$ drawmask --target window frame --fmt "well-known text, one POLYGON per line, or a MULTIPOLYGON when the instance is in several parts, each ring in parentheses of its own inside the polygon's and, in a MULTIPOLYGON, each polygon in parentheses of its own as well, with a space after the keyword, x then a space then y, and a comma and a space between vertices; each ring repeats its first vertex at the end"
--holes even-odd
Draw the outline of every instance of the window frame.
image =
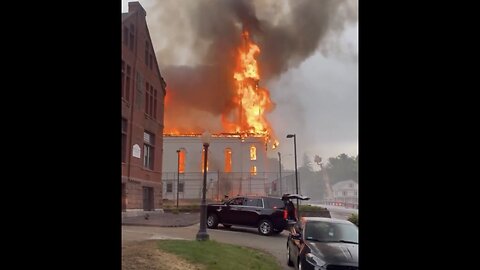
POLYGON ((143 161, 144 169, 154 170, 155 162, 154 163, 155 157, 155 134, 146 130, 144 130, 144 135, 143 146, 144 144, 143 151, 144 149, 143 161), (149 136, 149 141, 145 141, 145 135, 148 134, 149 136), (148 158, 148 161, 145 159, 148 158))

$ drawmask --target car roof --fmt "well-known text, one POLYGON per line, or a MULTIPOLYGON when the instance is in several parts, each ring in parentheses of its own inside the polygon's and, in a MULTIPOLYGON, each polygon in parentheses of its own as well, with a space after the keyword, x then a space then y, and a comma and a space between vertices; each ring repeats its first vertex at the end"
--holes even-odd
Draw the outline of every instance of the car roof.
POLYGON ((330 223, 337 223, 350 224, 354 224, 349 221, 345 220, 332 218, 318 217, 302 217, 302 221, 304 222, 315 221, 320 221, 330 223))

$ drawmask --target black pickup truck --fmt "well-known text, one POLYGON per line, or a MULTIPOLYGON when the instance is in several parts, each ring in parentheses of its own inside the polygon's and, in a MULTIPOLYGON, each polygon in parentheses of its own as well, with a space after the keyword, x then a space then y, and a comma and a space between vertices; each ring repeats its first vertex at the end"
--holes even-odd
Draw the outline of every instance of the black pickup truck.
POLYGON ((257 227, 260 234, 265 235, 280 234, 287 226, 289 220, 293 220, 292 211, 287 211, 287 203, 293 206, 290 200, 293 199, 307 200, 310 198, 295 194, 286 194, 281 198, 277 197, 257 196, 239 196, 221 204, 209 204, 207 207, 207 227, 212 229, 217 228, 219 223, 228 228, 234 226, 257 227))

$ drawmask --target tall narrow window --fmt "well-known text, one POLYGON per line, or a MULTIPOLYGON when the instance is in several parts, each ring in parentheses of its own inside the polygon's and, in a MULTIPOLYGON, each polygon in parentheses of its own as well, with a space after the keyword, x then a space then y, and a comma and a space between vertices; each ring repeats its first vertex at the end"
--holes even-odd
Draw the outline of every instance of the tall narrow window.
POLYGON ((250 149, 250 158, 251 160, 255 160, 257 159, 256 154, 256 148, 255 146, 251 146, 250 149))
POLYGON ((148 116, 149 115, 150 107, 149 99, 150 93, 149 91, 150 87, 149 83, 147 82, 146 82, 145 99, 145 112, 148 116))
POLYGON ((124 98, 125 98, 125 91, 124 86, 125 88, 125 81, 124 83, 125 77, 125 63, 122 59, 121 68, 121 86, 122 88, 121 93, 121 97, 124 98))
MULTIPOLYGON (((204 168, 205 154, 205 149, 202 149, 202 154, 201 165, 201 169, 202 173, 204 172, 204 168)), ((208 163, 209 163, 207 158, 207 173, 208 171, 208 163)))
POLYGON ((122 162, 126 162, 126 158, 127 140, 127 120, 123 118, 122 119, 122 154, 121 152, 122 158, 122 162))
POLYGON ((130 88, 131 72, 131 68, 128 64, 127 67, 127 73, 125 85, 125 98, 128 102, 129 101, 130 93, 130 88))
POLYGON ((125 46, 128 46, 129 32, 128 27, 124 26, 124 30, 123 34, 124 34, 123 38, 123 42, 125 46))
POLYGON ((252 175, 257 175, 257 167, 254 165, 252 165, 250 169, 251 176, 252 175))
POLYGON ((154 89, 153 92, 154 96, 153 101, 153 115, 152 115, 155 120, 157 117, 157 89, 154 89))
POLYGON ((145 48, 145 63, 148 68, 149 65, 150 56, 149 49, 149 45, 148 41, 146 41, 145 48))
POLYGON ((150 105, 150 109, 149 114, 153 119, 153 87, 154 86, 150 85, 150 94, 149 98, 151 99, 149 99, 150 105))
POLYGON ((224 171, 227 172, 231 172, 232 168, 232 150, 230 148, 226 148, 225 151, 225 166, 224 171))
POLYGON ((132 50, 133 52, 134 46, 134 38, 135 40, 134 33, 134 26, 132 23, 130 26, 130 44, 129 42, 130 47, 129 45, 130 50, 132 50))
POLYGON ((182 148, 181 150, 180 148, 179 157, 179 173, 184 173, 185 171, 185 164, 186 154, 186 150, 182 148))
POLYGON ((149 169, 152 170, 154 169, 154 152, 155 138, 154 134, 150 133, 151 132, 144 131, 144 167, 149 169))

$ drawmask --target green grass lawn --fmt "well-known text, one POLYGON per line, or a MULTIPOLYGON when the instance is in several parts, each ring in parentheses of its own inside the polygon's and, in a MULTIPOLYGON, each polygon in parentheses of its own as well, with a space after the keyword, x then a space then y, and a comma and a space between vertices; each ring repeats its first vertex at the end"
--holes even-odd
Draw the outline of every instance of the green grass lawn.
POLYGON ((273 256, 253 249, 221 243, 212 240, 206 241, 171 240, 170 240, 160 240, 158 243, 158 247, 163 250, 184 258, 191 263, 205 265, 207 270, 234 269, 263 269, 267 270, 272 269, 281 269, 273 256))

